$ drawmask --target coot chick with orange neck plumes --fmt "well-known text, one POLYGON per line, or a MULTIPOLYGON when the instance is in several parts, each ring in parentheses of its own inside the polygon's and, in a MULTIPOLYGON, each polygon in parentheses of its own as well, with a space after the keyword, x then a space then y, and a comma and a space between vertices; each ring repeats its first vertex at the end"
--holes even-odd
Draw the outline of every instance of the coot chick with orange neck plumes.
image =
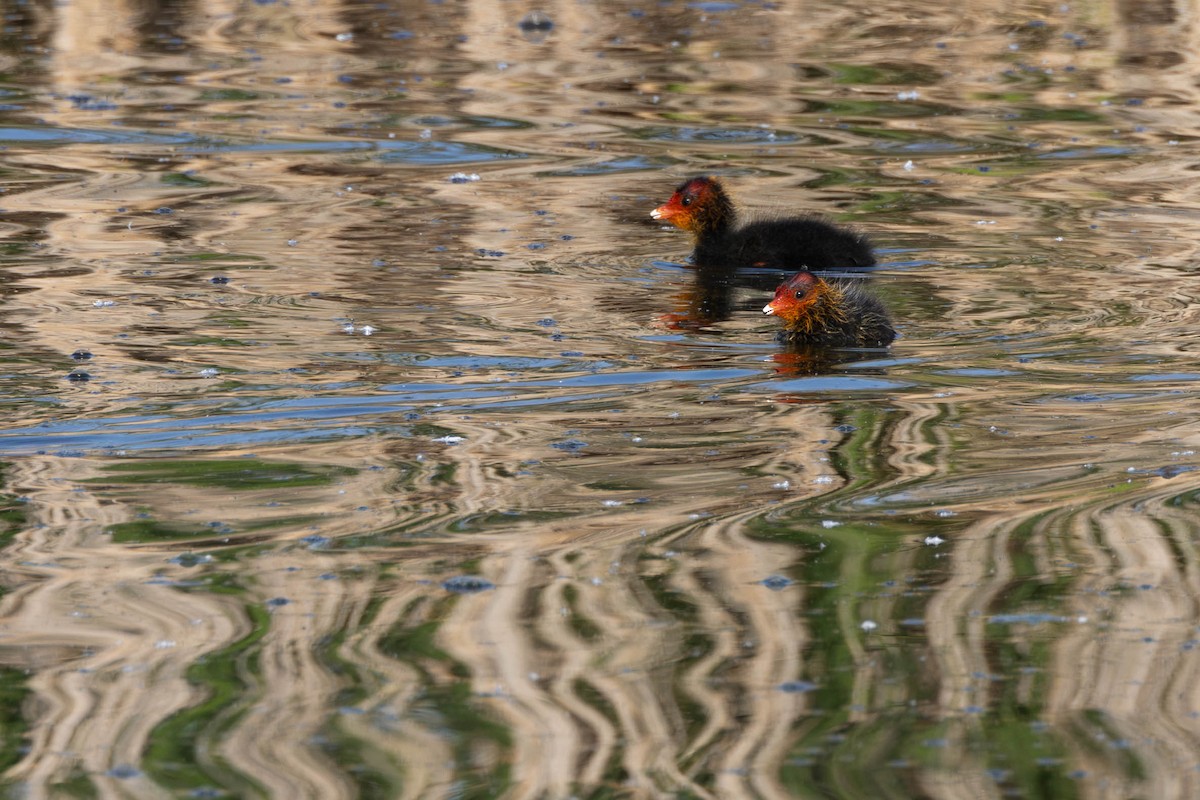
POLYGON ((784 324, 784 335, 790 343, 837 347, 883 348, 890 344, 897 336, 883 304, 863 287, 846 281, 826 280, 803 270, 778 286, 774 299, 763 308, 764 314, 779 316, 784 324))
POLYGON ((739 222, 738 212, 719 181, 712 177, 694 177, 682 183, 667 202, 651 212, 651 218, 664 221, 693 234, 695 247, 692 258, 697 266, 731 271, 754 267, 787 270, 802 268, 807 270, 856 269, 874 265, 875 259, 868 240, 862 235, 814 218, 795 217, 739 222))

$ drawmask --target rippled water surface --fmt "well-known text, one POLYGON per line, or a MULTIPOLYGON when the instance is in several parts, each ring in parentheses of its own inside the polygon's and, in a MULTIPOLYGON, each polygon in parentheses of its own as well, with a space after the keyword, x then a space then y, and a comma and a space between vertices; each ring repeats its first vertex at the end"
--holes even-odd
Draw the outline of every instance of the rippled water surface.
POLYGON ((1200 245, 1200 64, 1190 6, 1168 2, 1050 3, 552 2, 537 7, 484 0, 28 2, 7 5, 0 59, 0 394, 6 413, 0 435, 0 782, 11 798, 1187 798, 1200 796, 1200 336, 1195 259, 1200 245), (688 263, 689 239, 647 216, 684 176, 720 174, 745 209, 814 211, 869 234, 881 261, 869 279, 903 334, 888 351, 807 353, 781 345, 760 309, 778 275, 753 273, 715 290, 688 263))

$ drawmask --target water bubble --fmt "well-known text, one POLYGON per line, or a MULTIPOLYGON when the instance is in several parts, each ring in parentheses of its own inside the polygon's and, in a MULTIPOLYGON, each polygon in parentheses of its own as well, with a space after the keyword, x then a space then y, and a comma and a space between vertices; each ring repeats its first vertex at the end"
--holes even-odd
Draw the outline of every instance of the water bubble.
POLYGON ((204 554, 183 553, 168 559, 168 563, 172 563, 185 567, 192 567, 212 561, 212 556, 204 554))
POLYGON ((459 594, 472 594, 494 589, 496 585, 481 576, 462 575, 449 578, 443 581, 441 585, 448 592, 459 594))
POLYGON ((794 681, 788 681, 779 685, 779 690, 788 693, 805 693, 813 691, 819 687, 815 684, 807 681, 799 680, 794 681))
POLYGON ((315 534, 311 534, 298 540, 307 546, 311 550, 318 550, 327 548, 331 543, 332 540, 328 537, 315 534))
POLYGON ((534 10, 528 14, 518 22, 518 27, 523 31, 527 33, 546 33, 552 30, 554 26, 552 19, 542 12, 534 10))

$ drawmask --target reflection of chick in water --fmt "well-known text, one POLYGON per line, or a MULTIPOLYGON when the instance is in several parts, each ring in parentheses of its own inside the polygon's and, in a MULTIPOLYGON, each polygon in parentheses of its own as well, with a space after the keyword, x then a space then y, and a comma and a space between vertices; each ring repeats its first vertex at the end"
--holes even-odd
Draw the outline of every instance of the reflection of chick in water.
MULTIPOLYGON (((787 341, 781 351, 772 354, 771 359, 776 376, 784 377, 817 376, 835 373, 839 367, 857 362, 866 361, 877 357, 877 353, 860 350, 837 349, 819 345, 803 344, 787 341)), ((856 369, 854 375, 883 374, 885 369, 856 369)))
POLYGON ((694 278, 686 288, 674 295, 674 310, 662 316, 662 320, 673 329, 698 329, 705 328, 730 318, 733 310, 733 284, 731 275, 709 270, 699 269, 694 274, 694 278))
POLYGON ((728 273, 754 267, 791 271, 800 267, 817 271, 830 269, 851 270, 873 265, 875 261, 869 242, 861 235, 817 219, 805 217, 786 217, 742 223, 732 202, 717 179, 709 177, 697 177, 686 181, 678 187, 668 201, 651 212, 651 217, 692 233, 695 246, 692 259, 698 268, 712 268, 728 273))

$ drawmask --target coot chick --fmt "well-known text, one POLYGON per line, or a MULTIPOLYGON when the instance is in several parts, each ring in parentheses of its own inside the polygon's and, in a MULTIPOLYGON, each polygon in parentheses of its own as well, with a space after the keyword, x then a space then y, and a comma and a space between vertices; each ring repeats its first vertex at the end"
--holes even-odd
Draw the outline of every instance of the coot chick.
POLYGON ((765 314, 778 316, 785 325, 784 335, 790 343, 840 347, 880 348, 889 345, 896 337, 896 333, 881 302, 862 287, 843 281, 825 280, 803 270, 778 286, 774 299, 763 308, 765 314))
POLYGON ((696 177, 683 182, 668 201, 651 212, 651 218, 664 221, 693 234, 695 245, 693 260, 698 267, 720 268, 731 271, 753 267, 788 270, 802 266, 807 270, 853 269, 871 266, 876 262, 868 240, 862 235, 814 218, 790 217, 739 223, 738 213, 719 180, 712 177, 696 177))

